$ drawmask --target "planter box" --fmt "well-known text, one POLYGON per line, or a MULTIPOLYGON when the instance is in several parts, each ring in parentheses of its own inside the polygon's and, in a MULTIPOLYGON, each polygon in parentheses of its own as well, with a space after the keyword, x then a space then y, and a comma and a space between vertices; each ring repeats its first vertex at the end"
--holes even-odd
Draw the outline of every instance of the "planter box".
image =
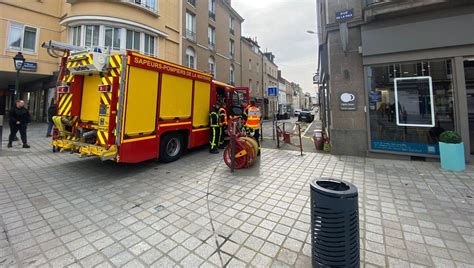
POLYGON ((439 142, 440 155, 441 161, 441 168, 446 170, 453 171, 464 171, 465 169, 464 145, 464 143, 453 144, 439 142))

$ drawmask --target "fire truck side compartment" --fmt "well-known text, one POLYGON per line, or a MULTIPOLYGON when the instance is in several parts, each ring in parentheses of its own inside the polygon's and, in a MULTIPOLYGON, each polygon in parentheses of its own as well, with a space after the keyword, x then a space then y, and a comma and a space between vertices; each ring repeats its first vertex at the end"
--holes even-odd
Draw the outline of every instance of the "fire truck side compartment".
POLYGON ((98 86, 101 82, 100 76, 97 74, 89 76, 84 76, 82 96, 81 114, 80 117, 81 121, 86 122, 91 121, 97 124, 99 115, 100 98, 100 94, 98 90, 98 86))
POLYGON ((211 97, 210 88, 210 84, 198 81, 195 81, 194 97, 193 112, 193 122, 192 126, 195 128, 205 127, 209 125, 209 117, 210 95, 211 97))
POLYGON ((131 66, 129 70, 128 82, 128 86, 126 94, 125 125, 125 129, 124 134, 128 136, 136 136, 141 133, 144 135, 149 134, 155 131, 156 123, 157 106, 158 86, 158 81, 159 73, 157 72, 131 66))
POLYGON ((182 119, 186 119, 191 118, 192 87, 192 80, 187 78, 166 74, 162 74, 161 94, 160 109, 160 120, 182 119))

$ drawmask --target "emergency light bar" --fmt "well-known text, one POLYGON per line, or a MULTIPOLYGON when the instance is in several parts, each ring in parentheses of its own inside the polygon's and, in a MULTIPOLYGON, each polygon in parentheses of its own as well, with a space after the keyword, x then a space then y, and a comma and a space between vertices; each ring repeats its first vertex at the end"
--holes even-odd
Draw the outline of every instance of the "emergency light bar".
POLYGON ((57 89, 57 93, 63 93, 61 94, 68 93, 70 92, 69 87, 70 86, 58 86, 57 89))

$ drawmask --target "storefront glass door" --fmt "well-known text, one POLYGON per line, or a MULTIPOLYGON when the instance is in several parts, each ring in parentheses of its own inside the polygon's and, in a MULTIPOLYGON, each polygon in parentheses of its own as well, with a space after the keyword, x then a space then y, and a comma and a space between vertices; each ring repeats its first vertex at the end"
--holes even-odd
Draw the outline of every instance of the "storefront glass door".
POLYGON ((452 67, 451 60, 437 60, 435 61, 427 61, 389 64, 369 67, 367 71, 368 75, 367 80, 369 100, 370 136, 370 146, 372 150, 421 155, 439 155, 438 136, 445 130, 454 130, 452 67), (394 85, 398 85, 397 91, 394 85))

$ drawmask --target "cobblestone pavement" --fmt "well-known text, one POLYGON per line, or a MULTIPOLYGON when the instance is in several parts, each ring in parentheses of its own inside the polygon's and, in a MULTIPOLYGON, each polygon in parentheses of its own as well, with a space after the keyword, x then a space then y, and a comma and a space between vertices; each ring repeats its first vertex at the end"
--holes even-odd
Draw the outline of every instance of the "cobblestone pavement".
POLYGON ((134 165, 117 164, 92 158, 81 159, 68 153, 52 153, 47 139, 42 136, 46 125, 34 125, 30 131, 32 149, 23 149, 18 145, 11 149, 4 148, 0 153, 0 266, 89 267, 142 266, 169 267, 176 265, 184 267, 213 266, 243 267, 247 265, 261 267, 272 266, 310 267, 310 229, 309 184, 310 179, 326 176, 341 178, 354 183, 359 190, 361 241, 361 263, 366 266, 415 267, 419 266, 474 267, 474 169, 471 165, 465 173, 453 173, 440 170, 437 163, 394 161, 307 153, 302 157, 296 152, 264 149, 259 165, 252 169, 231 174, 218 155, 209 155, 206 150, 194 150, 178 161, 170 164, 161 164, 152 161, 134 165))

